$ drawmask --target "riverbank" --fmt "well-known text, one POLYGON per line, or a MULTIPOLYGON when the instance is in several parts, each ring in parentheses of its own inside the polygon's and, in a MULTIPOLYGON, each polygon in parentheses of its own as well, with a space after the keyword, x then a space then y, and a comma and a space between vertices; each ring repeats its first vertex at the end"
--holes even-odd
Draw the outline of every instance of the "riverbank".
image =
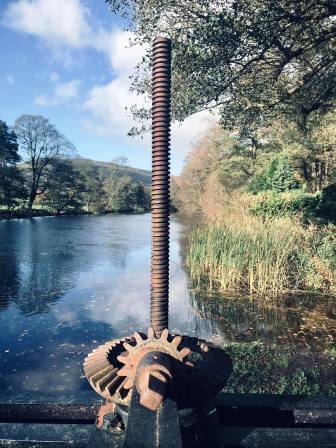
POLYGON ((243 214, 199 226, 191 232, 188 243, 186 263, 189 269, 191 277, 199 289, 206 289, 247 294, 265 299, 272 299, 309 291, 336 294, 336 247, 335 226, 329 226, 319 227, 315 226, 303 227, 297 222, 284 218, 269 219, 263 221, 255 217, 243 214))
POLYGON ((0 211, 0 220, 24 219, 29 219, 34 217, 57 216, 73 216, 73 215, 77 216, 89 214, 85 212, 74 212, 74 211, 62 213, 61 214, 43 209, 33 209, 30 214, 25 210, 15 210, 10 212, 6 211, 0 211))
POLYGON ((77 211, 72 210, 59 213, 45 209, 33 209, 30 215, 26 210, 15 210, 11 212, 5 211, 0 211, 0 221, 4 220, 23 219, 28 219, 36 217, 45 217, 52 216, 50 217, 71 216, 99 215, 115 214, 120 214, 118 213, 127 214, 147 213, 149 210, 127 210, 107 211, 99 213, 97 212, 87 212, 83 210, 77 211))

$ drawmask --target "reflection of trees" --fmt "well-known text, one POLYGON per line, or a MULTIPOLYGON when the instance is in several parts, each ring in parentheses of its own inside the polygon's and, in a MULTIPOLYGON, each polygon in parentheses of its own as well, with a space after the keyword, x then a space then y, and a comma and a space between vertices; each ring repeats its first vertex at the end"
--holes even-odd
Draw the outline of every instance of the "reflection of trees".
POLYGON ((20 273, 20 286, 19 293, 15 300, 16 304, 24 314, 35 314, 47 312, 51 304, 58 300, 63 294, 73 286, 74 280, 74 275, 77 269, 76 265, 75 254, 72 247, 66 242, 66 237, 62 237, 60 232, 49 234, 49 228, 53 230, 53 220, 47 219, 48 220, 31 221, 28 225, 24 225, 23 231, 17 237, 16 248, 20 253, 21 264, 20 273))
MULTIPOLYGON (((117 267, 126 268, 128 253, 132 246, 132 238, 125 238, 121 241, 104 228, 104 222, 95 217, 65 217, 63 218, 41 219, 22 222, 15 222, 9 223, 2 229, 0 241, 1 245, 0 262, 0 309, 6 308, 10 302, 14 302, 24 314, 34 314, 47 312, 51 305, 64 295, 64 293, 74 287, 76 279, 80 272, 88 272, 94 264, 107 261, 117 267)), ((125 221, 119 222, 125 235, 125 221)), ((115 219, 111 216, 104 219, 115 219)))
POLYGON ((191 294, 190 298, 191 304, 198 312, 199 318, 206 319, 211 327, 212 332, 220 335, 227 340, 236 341, 262 340, 267 341, 275 341, 279 335, 286 335, 289 328, 295 329, 299 329, 300 320, 298 314, 290 311, 281 310, 275 307, 270 307, 258 305, 256 301, 252 301, 248 299, 239 297, 234 299, 226 298, 219 295, 216 297, 208 297, 204 294, 191 294))
POLYGON ((16 251, 12 250, 11 238, 7 236, 8 223, 2 223, 0 234, 0 312, 8 307, 11 301, 12 301, 17 297, 19 284, 18 274, 17 257, 16 251))

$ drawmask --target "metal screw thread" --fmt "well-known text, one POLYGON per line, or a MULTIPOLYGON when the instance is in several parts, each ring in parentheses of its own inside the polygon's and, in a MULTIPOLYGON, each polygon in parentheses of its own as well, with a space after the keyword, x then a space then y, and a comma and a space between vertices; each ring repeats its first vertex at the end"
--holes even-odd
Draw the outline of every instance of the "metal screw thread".
POLYGON ((168 328, 169 275, 169 213, 170 169, 170 99, 171 77, 171 41, 163 37, 157 37, 153 43, 152 62, 152 197, 151 201, 152 217, 152 248, 151 271, 151 326, 159 337, 163 329, 168 328))

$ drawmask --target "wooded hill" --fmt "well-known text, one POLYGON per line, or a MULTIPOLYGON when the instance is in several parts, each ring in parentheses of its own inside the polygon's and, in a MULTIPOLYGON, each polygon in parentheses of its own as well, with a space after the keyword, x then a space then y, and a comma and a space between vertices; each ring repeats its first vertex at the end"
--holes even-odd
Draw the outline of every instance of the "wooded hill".
MULTIPOLYGON (((115 170, 118 166, 118 163, 109 162, 97 161, 80 157, 76 157, 71 159, 71 161, 75 169, 81 171, 81 167, 85 165, 89 165, 95 170, 103 177, 107 176, 107 175, 111 168, 115 170)), ((137 168, 125 165, 123 168, 124 173, 128 176, 134 181, 143 183, 146 186, 150 187, 151 183, 151 173, 150 171, 137 168)))

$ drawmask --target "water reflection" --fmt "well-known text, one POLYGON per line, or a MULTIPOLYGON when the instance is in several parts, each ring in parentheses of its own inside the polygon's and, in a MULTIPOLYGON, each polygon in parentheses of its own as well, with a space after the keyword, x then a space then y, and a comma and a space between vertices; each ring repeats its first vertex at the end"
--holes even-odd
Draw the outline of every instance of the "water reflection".
MULTIPOLYGON (((1 264, 3 268, 0 273, 1 287, 0 300, 2 304, 0 312, 0 389, 11 390, 72 390, 89 387, 82 374, 82 363, 86 354, 100 343, 108 339, 128 334, 137 329, 145 331, 149 323, 150 235, 150 215, 116 216, 103 216, 48 218, 0 223, 1 264)), ((187 281, 186 275, 180 266, 179 244, 177 238, 179 231, 179 223, 172 223, 172 249, 171 328, 177 331, 194 333, 192 314, 188 306, 187 281)))
MULTIPOLYGON (((150 235, 150 215, 120 215, 47 218, 0 223, 0 390, 67 390, 90 389, 82 371, 83 358, 96 346, 109 339, 132 333, 136 329, 144 332, 149 325, 150 235)), ((241 298, 235 299, 190 293, 187 274, 183 266, 183 239, 186 227, 173 217, 171 228, 171 249, 170 328, 172 332, 184 333, 208 339, 217 338, 228 341, 244 341, 261 340, 266 342, 306 344, 315 349, 321 342, 325 345, 335 323, 335 315, 331 308, 322 325, 316 323, 324 308, 318 301, 307 310, 303 304, 289 304, 284 310, 257 307, 257 303, 241 298)))
POLYGON ((320 351, 334 346, 336 335, 336 322, 333 307, 334 298, 319 296, 311 297, 307 296, 293 297, 281 304, 261 303, 256 299, 240 297, 226 297, 220 294, 212 294, 193 291, 190 295, 190 302, 198 315, 200 320, 214 338, 231 342, 247 342, 260 341, 264 343, 283 344, 293 344, 299 348, 320 351))
POLYGON ((212 334, 221 335, 228 341, 239 341, 243 342, 259 340, 265 342, 277 342, 280 336, 287 335, 288 327, 294 331, 299 329, 300 325, 300 316, 293 310, 286 311, 273 307, 267 306, 259 307, 257 302, 249 299, 240 297, 235 299, 214 294, 212 295, 199 293, 195 293, 191 295, 191 302, 198 311, 201 319, 205 320, 212 334))

